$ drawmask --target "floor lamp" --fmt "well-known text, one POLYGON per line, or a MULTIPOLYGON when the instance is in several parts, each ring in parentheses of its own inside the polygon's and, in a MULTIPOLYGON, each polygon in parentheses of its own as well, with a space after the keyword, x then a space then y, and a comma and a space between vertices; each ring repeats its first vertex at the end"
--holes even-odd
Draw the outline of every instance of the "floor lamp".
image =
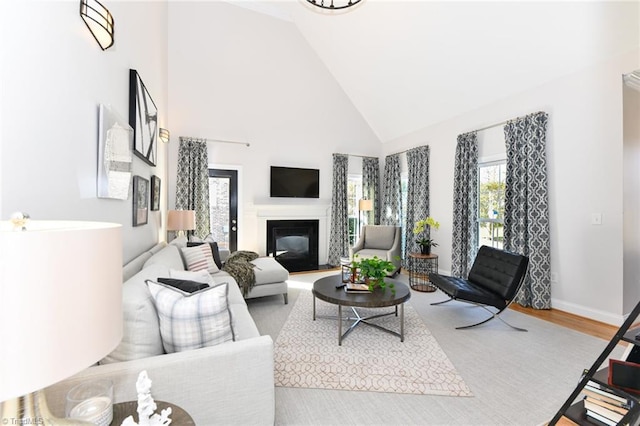
MULTIPOLYGON (((80 420, 54 419, 48 409, 43 389, 73 375, 97 362, 115 348, 122 338, 122 246, 121 225, 108 223, 56 221, 33 221, 18 224, 2 221, 0 226, 0 419, 5 424, 83 424, 80 420)), ((94 407, 102 412, 111 409, 111 400, 107 408, 102 400, 95 402, 94 407)))
MULTIPOLYGON (((365 216, 361 213, 364 212, 368 212, 373 210, 373 200, 364 199, 360 199, 362 200, 359 200, 359 206, 360 216, 364 217, 365 216)), ((364 220, 359 218, 360 224, 360 231, 364 225, 364 220)))

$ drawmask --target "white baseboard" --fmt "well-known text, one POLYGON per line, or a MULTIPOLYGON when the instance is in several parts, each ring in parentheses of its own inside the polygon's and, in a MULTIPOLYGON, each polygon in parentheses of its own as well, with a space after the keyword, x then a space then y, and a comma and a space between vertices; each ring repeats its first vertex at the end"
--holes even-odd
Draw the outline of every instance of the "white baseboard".
POLYGON ((619 327, 626 320, 625 316, 595 309, 556 299, 552 299, 552 308, 573 314, 619 327))

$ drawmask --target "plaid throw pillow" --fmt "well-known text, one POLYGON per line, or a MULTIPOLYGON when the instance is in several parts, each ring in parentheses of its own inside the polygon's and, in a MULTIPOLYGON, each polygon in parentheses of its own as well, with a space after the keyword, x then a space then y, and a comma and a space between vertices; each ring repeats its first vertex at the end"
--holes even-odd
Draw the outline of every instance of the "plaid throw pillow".
POLYGON ((218 272, 220 271, 214 261, 211 248, 207 243, 192 247, 186 247, 181 249, 184 257, 187 268, 190 271, 196 271, 205 270, 211 274, 218 272))
POLYGON ((205 289, 192 293, 187 293, 172 287, 147 280, 147 284, 154 300, 160 323, 160 332, 165 352, 171 353, 211 346, 234 340, 231 317, 227 302, 228 288, 227 283, 205 289))

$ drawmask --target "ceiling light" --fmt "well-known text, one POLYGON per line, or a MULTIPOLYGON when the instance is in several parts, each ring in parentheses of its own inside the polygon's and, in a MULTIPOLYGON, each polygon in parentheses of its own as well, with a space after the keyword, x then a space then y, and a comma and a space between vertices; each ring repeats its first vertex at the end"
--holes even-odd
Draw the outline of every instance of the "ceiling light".
POLYGON ((309 3, 317 7, 325 9, 332 10, 344 9, 349 7, 354 6, 362 0, 305 0, 309 3))
POLYGON ((96 40, 102 49, 105 50, 112 46, 114 42, 114 20, 109 10, 96 0, 80 0, 80 15, 96 40))

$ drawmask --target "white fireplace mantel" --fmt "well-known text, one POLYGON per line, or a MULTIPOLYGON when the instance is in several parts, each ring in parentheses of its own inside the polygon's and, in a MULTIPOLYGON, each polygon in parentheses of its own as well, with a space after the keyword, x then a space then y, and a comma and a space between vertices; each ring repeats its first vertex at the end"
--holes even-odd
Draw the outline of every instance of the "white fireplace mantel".
POLYGON ((300 200, 296 199, 278 200, 271 201, 271 199, 258 202, 254 202, 254 208, 256 212, 257 220, 257 238, 259 245, 259 252, 262 256, 266 254, 266 224, 267 220, 282 220, 317 219, 319 222, 319 237, 318 258, 319 264, 326 264, 328 254, 328 250, 330 214, 331 208, 330 201, 324 200, 300 200))

